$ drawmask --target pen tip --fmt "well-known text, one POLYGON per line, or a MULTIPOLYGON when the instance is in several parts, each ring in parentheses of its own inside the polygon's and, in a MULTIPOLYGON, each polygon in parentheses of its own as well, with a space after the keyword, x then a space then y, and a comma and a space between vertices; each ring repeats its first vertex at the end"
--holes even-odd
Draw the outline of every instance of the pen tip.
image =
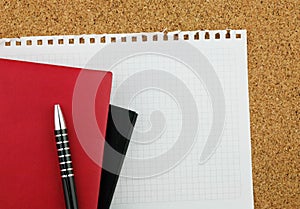
POLYGON ((54 107, 54 114, 55 130, 66 129, 64 118, 59 104, 55 104, 54 107))

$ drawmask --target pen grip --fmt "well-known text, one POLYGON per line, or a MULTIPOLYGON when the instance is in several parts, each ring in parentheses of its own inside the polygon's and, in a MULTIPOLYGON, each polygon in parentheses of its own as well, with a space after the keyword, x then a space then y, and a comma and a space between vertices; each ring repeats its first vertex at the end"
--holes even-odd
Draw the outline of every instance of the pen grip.
POLYGON ((68 200, 72 206, 72 209, 78 209, 78 204, 76 195, 76 191, 74 179, 74 175, 73 171, 71 155, 67 131, 66 129, 63 130, 55 131, 56 141, 57 151, 58 149, 59 160, 62 178, 62 179, 67 181, 68 182, 69 194, 71 198, 68 200))
POLYGON ((57 152, 58 150, 59 161, 61 172, 62 179, 63 178, 70 177, 74 176, 71 154, 70 149, 68 137, 66 129, 63 130, 55 131, 56 142, 57 152))

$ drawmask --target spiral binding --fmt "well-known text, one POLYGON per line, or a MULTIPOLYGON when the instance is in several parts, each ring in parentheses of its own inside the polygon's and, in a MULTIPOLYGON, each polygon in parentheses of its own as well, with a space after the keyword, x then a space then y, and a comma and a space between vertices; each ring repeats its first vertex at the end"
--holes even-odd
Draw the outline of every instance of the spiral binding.
POLYGON ((74 176, 72 164, 69 142, 67 132, 67 130, 62 130, 60 131, 55 131, 56 143, 57 150, 58 154, 59 162, 61 173, 61 177, 64 178, 70 177, 74 176))
POLYGON ((5 38, 0 40, 0 46, 9 47, 17 47, 24 46, 28 47, 33 46, 55 46, 78 45, 91 45, 113 43, 140 43, 162 41, 180 41, 178 40, 187 41, 207 41, 230 40, 237 40, 242 39, 245 32, 244 30, 213 30, 209 31, 205 30, 198 31, 183 31, 167 32, 147 33, 125 34, 107 34, 97 35, 93 34, 89 35, 82 35, 74 36, 70 35, 66 36, 52 36, 26 37, 9 39, 5 38))

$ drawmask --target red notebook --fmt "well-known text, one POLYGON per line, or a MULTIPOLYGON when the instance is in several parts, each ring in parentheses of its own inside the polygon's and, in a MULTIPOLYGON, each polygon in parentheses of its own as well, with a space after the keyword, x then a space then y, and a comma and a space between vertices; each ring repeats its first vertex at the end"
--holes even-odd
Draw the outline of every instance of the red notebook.
POLYGON ((0 193, 0 208, 11 209, 27 208, 34 209, 65 209, 65 204, 54 134, 54 104, 60 104, 67 124, 77 192, 78 203, 79 209, 96 209, 98 198, 104 143, 111 88, 112 76, 111 72, 89 70, 8 60, 0 59, 0 193))

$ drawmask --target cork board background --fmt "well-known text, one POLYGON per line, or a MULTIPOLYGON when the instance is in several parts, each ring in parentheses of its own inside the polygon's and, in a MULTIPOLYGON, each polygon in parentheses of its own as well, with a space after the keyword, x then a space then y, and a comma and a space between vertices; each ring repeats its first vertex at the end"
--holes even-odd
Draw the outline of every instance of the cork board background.
POLYGON ((42 35, 64 35, 69 34, 149 32, 162 31, 212 29, 248 29, 248 53, 252 148, 254 192, 256 209, 295 209, 300 208, 300 61, 299 31, 300 23, 300 2, 296 0, 284 1, 280 0, 242 1, 234 0, 230 1, 216 0, 197 1, 193 0, 169 0, 165 1, 153 0, 142 1, 136 0, 92 0, 88 1, 76 0, 45 1, 41 0, 0 0, 0 38, 42 35))

